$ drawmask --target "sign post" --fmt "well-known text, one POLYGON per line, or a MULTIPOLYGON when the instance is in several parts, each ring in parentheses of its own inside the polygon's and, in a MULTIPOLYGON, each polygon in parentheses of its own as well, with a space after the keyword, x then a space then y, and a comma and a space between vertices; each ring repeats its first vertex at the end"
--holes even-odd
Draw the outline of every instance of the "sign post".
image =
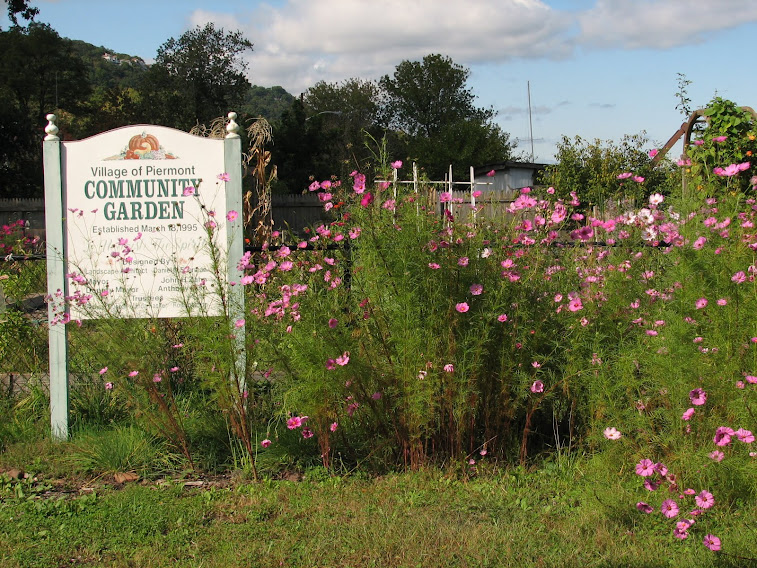
MULTIPOLYGON (((68 362, 66 324, 75 320, 109 318, 227 317, 234 322, 244 320, 244 295, 237 266, 243 250, 241 142, 235 113, 230 113, 225 139, 202 138, 170 128, 152 125, 126 126, 79 141, 60 142, 54 116, 49 114, 44 149, 50 361, 51 422, 53 437, 65 439, 68 435, 68 362), (225 310, 221 295, 228 299, 225 310)), ((237 376, 244 378, 244 328, 240 323, 236 330, 239 340, 237 376)))

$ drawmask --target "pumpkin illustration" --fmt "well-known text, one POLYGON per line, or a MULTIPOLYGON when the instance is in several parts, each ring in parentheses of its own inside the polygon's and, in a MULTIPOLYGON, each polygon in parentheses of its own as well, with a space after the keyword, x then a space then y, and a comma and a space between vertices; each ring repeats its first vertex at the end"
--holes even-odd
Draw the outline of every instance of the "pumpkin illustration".
POLYGON ((159 143, 157 139, 154 135, 144 133, 142 134, 133 136, 129 141, 128 147, 130 151, 139 154, 144 154, 148 152, 158 150, 159 148, 159 143))

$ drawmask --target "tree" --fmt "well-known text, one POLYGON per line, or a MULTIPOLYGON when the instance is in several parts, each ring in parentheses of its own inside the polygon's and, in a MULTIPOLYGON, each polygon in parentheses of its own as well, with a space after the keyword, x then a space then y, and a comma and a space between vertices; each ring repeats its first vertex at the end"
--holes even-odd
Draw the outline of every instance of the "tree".
POLYGON ((8 13, 8 17, 14 25, 18 25, 18 21, 17 16, 20 14, 22 18, 28 21, 33 21, 34 17, 40 13, 38 8, 29 6, 29 0, 6 0, 8 13))
POLYGON ((304 93, 303 98, 307 113, 309 126, 319 128, 322 142, 321 153, 324 159, 333 161, 334 167, 341 168, 340 174, 344 176, 354 169, 364 170, 371 155, 365 145, 367 134, 379 139, 383 134, 383 130, 379 125, 380 89, 376 81, 353 78, 339 83, 328 83, 321 81, 304 93))
POLYGON ((514 148, 508 135, 492 122, 494 110, 475 107, 475 96, 467 84, 471 71, 446 57, 436 54, 425 56, 421 62, 402 61, 397 67, 392 77, 384 76, 379 82, 382 92, 381 119, 384 125, 398 132, 394 147, 410 160, 418 161, 427 171, 430 176, 440 180, 450 165, 462 176, 467 176, 467 166, 508 160, 514 148))
MULTIPOLYGON (((26 28, 17 26, 0 33, 0 92, 0 134, 5 142, 0 148, 0 176, 3 182, 0 191, 4 195, 23 197, 41 194, 42 181, 41 148, 45 115, 50 112, 72 115, 81 109, 80 103, 87 99, 90 89, 83 61, 73 52, 69 41, 61 37, 48 24, 30 23, 26 28)), ((62 137, 67 134, 67 123, 63 121, 59 123, 62 137)))
POLYGON ((474 105, 475 96, 466 84, 470 74, 470 70, 453 62, 450 58, 436 54, 425 56, 422 62, 403 61, 396 68, 393 77, 386 75, 379 81, 386 97, 384 108, 384 117, 388 126, 410 135, 431 138, 442 130, 449 123, 461 120, 476 120, 486 124, 495 114, 491 109, 478 109, 474 105))
POLYGON ((198 27, 181 35, 178 40, 171 38, 159 48, 155 64, 149 69, 142 88, 146 114, 151 121, 181 129, 187 129, 199 123, 204 124, 241 106, 251 86, 246 76, 247 64, 242 56, 253 48, 253 44, 244 37, 241 32, 227 32, 209 23, 202 27, 198 27))

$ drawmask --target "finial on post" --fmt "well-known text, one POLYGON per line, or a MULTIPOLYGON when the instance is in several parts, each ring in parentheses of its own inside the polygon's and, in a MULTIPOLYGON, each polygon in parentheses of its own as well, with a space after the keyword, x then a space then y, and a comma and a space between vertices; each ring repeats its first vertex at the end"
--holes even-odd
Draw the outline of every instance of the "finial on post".
POLYGON ((233 112, 229 112, 228 115, 229 121, 226 127, 227 134, 225 138, 239 138, 239 125, 236 123, 237 113, 233 112))
POLYGON ((47 114, 46 117, 48 123, 45 128, 45 133, 48 135, 43 139, 47 141, 55 140, 59 140, 59 137, 57 136, 59 129, 54 123, 57 119, 56 115, 52 114, 47 114))

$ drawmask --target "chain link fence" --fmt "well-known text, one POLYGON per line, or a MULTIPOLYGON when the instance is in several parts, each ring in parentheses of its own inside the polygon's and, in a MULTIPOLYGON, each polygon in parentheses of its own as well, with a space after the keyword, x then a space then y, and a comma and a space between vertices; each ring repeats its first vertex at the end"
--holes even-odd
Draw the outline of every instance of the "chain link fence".
POLYGON ((10 255, 0 258, 0 387, 6 397, 24 391, 33 385, 46 385, 48 376, 47 305, 45 301, 46 287, 46 263, 43 257, 39 255, 19 256, 10 255))

